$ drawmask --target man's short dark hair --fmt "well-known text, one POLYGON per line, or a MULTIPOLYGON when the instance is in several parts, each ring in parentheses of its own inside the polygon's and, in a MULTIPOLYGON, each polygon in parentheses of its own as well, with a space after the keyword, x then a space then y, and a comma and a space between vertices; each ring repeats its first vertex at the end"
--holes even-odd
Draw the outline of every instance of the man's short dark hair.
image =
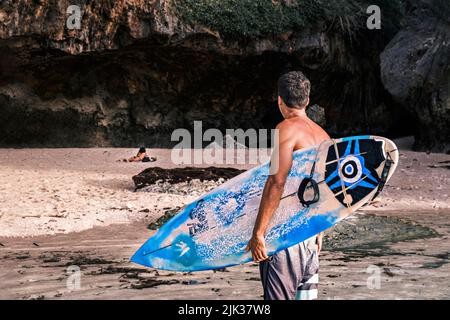
POLYGON ((311 84, 309 80, 305 76, 302 72, 298 71, 292 71, 281 76, 278 81, 278 94, 286 105, 291 108, 301 108, 305 107, 309 97, 311 84))

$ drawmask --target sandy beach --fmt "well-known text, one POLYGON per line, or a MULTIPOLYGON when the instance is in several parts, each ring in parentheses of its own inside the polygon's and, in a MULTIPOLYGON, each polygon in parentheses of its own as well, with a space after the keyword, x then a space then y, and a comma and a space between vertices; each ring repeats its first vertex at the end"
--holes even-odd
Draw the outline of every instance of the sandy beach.
MULTIPOLYGON (((0 149, 0 298, 29 299, 230 299, 260 299, 262 294, 257 265, 252 263, 215 272, 209 271, 188 274, 165 272, 147 269, 129 262, 129 257, 152 233, 147 227, 169 210, 188 204, 215 184, 196 181, 175 187, 185 191, 166 193, 158 188, 136 191, 131 177, 152 165, 171 169, 170 149, 152 149, 148 152, 159 159, 153 163, 125 163, 116 161, 134 154, 135 149, 99 148, 83 149, 0 149), (75 290, 66 284, 70 277, 67 267, 77 265, 81 273, 81 287, 75 290)), ((399 167, 380 197, 372 204, 334 230, 329 231, 321 257, 320 299, 450 299, 450 290, 441 283, 447 283, 450 275, 449 258, 450 236, 450 185, 449 156, 444 154, 428 154, 402 150, 399 167), (378 266, 381 276, 381 286, 378 290, 367 287, 368 266, 378 266)), ((248 170, 249 164, 232 167, 248 170)))
MULTIPOLYGON (((326 140, 365 135, 365 139, 342 139, 347 145, 335 143, 329 153, 309 152, 293 159, 299 169, 288 176, 289 185, 280 193, 289 160, 282 156, 272 162, 278 173, 265 190, 262 212, 254 229, 252 214, 257 210, 262 180, 254 176, 231 189, 232 183, 182 211, 192 219, 180 228, 168 225, 168 236, 161 232, 137 255, 163 269, 166 253, 193 268, 230 265, 232 256, 251 235, 265 230, 269 251, 306 238, 357 208, 361 209, 325 231, 320 263, 318 298, 322 300, 450 299, 450 8, 448 0, 336 1, 217 1, 207 0, 185 1, 62 1, 0 0, 0 300, 170 299, 263 300, 258 263, 252 262, 219 270, 188 273, 160 271, 130 262, 130 258, 160 227, 189 204, 240 173, 269 161, 272 147, 282 154, 326 140), (379 197, 361 207, 376 184, 384 187, 379 197), (196 159, 190 163, 175 161, 174 153, 187 149, 187 158, 196 159), (265 223, 279 197, 284 200, 269 225, 265 223), (393 138, 397 148, 385 141, 368 142, 371 136, 393 138), (223 164, 212 164, 221 154, 219 148, 228 148, 223 164), (315 183, 304 178, 304 169, 310 165, 315 183), (399 163, 387 185, 383 185, 399 158, 399 163), (291 215, 301 205, 308 208, 299 215, 291 215), (208 265, 190 263, 200 256, 208 265), (148 162, 126 162, 132 157, 148 162)), ((315 274, 299 292, 315 295, 315 274)), ((249 246, 257 257, 261 243, 255 236, 249 246)), ((201 315, 183 311, 181 317, 201 315)), ((135 308, 154 315, 153 310, 135 308)))

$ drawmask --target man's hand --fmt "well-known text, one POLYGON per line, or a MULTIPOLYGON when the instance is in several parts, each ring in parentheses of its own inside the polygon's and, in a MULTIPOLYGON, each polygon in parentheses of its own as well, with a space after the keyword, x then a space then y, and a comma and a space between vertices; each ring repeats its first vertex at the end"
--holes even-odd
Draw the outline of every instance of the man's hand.
POLYGON ((253 260, 257 262, 260 262, 265 260, 268 259, 267 252, 265 244, 265 240, 263 236, 259 236, 253 235, 251 239, 249 241, 246 247, 245 251, 247 251, 251 250, 253 260))

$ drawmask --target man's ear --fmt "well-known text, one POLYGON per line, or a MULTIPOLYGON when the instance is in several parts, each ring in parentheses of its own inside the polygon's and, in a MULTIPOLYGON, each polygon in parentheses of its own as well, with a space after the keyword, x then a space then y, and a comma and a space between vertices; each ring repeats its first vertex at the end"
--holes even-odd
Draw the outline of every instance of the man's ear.
POLYGON ((284 109, 288 107, 287 106, 283 100, 279 95, 278 97, 278 105, 280 109, 284 109))

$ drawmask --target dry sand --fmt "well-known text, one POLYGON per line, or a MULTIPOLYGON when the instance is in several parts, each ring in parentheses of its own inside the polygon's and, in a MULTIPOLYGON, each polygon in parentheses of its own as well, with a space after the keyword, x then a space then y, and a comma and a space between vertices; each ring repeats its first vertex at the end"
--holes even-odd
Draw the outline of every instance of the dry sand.
MULTIPOLYGON (((262 293, 255 264, 234 267, 222 272, 209 271, 190 274, 158 272, 129 263, 128 258, 149 235, 148 223, 153 222, 167 210, 190 202, 212 185, 195 182, 188 187, 197 191, 184 194, 159 193, 157 188, 150 192, 135 192, 131 177, 149 166, 173 167, 170 161, 170 150, 158 149, 150 150, 150 155, 159 158, 155 163, 124 163, 115 161, 136 153, 135 149, 0 149, 0 298, 118 298, 167 299, 171 298, 220 299, 259 299, 262 293), (81 266, 81 290, 73 290, 67 287, 68 265, 81 266)), ((419 224, 437 233, 427 238, 389 243, 376 244, 370 237, 370 226, 367 232, 348 229, 346 237, 363 240, 371 246, 367 247, 356 241, 348 250, 334 249, 331 241, 322 254, 320 295, 321 299, 396 298, 450 298, 450 292, 447 285, 450 275, 448 264, 450 243, 450 172, 447 164, 441 162, 450 160, 448 155, 419 153, 402 150, 399 168, 380 198, 373 204, 364 208, 363 212, 419 224), (370 290, 366 285, 368 275, 366 271, 369 265, 376 265, 381 269, 382 284, 379 290, 370 290)), ((357 218, 349 225, 362 223, 357 218)), ((233 166, 246 169, 252 166, 233 166)))
POLYGON ((129 157, 137 152, 133 149, 0 149, 0 236, 11 237, 45 235, 59 233, 77 232, 97 226, 102 226, 119 223, 127 223, 144 218, 153 219, 162 214, 162 210, 189 203, 195 199, 196 195, 182 195, 134 192, 134 185, 131 177, 150 166, 170 167, 170 150, 151 150, 150 155, 158 157, 158 161, 152 164, 146 163, 129 163, 119 162, 115 160, 129 157))

